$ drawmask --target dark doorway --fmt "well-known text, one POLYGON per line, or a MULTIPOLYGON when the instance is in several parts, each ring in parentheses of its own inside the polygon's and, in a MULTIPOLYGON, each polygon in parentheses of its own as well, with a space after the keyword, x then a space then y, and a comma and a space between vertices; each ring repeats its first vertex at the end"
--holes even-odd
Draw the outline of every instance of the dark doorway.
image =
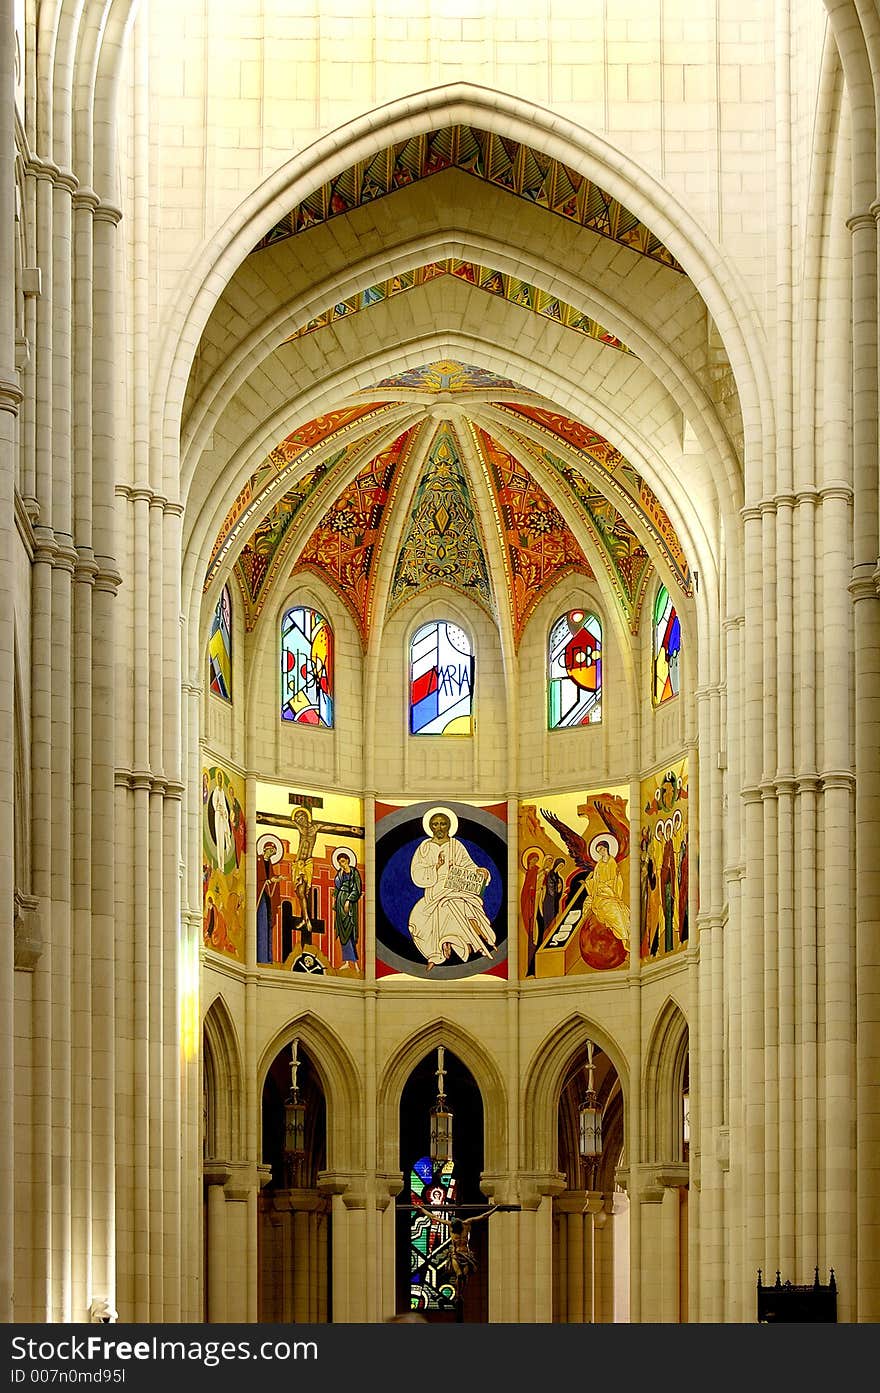
POLYGON ((404 1088, 400 1108, 400 1164, 405 1183, 397 1203, 396 1288, 397 1311, 416 1309, 429 1321, 480 1323, 488 1320, 488 1230, 491 1220, 471 1228, 471 1244, 478 1266, 464 1286, 463 1295, 456 1295, 454 1285, 437 1273, 430 1261, 430 1247, 434 1244, 438 1264, 443 1261, 443 1240, 447 1241, 448 1225, 423 1226, 421 1234, 411 1200, 414 1192, 431 1205, 439 1200, 440 1188, 445 1188, 447 1200, 442 1212, 446 1219, 474 1217, 488 1205, 479 1185, 484 1163, 484 1127, 482 1097, 471 1073, 453 1053, 445 1049, 445 1096, 453 1117, 452 1168, 441 1175, 439 1168, 430 1169, 430 1114, 437 1097, 437 1050, 427 1055, 413 1071, 404 1088), (437 1191, 433 1202, 429 1191, 437 1191))

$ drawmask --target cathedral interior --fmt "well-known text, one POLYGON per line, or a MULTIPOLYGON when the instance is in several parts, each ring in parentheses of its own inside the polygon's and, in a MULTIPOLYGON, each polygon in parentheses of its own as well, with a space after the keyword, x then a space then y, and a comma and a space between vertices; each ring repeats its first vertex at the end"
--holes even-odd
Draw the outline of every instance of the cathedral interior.
POLYGON ((765 1282, 832 1292, 839 1322, 880 1320, 880 408, 878 287, 880 20, 874 0, 433 0, 408 8, 397 0, 0 0, 0 446, 4 455, 0 589, 0 872, 8 930, 0 971, 0 1302, 4 1322, 380 1323, 407 1311, 434 1323, 751 1323, 765 1282))

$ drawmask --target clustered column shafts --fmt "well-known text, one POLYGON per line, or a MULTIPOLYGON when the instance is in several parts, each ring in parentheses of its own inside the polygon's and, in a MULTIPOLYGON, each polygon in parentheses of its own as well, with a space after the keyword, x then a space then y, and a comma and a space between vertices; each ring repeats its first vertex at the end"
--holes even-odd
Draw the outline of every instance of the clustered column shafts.
MULTIPOLYGON (((13 8, 11 0, 0 0, 0 181, 0 282, 6 289, 0 303, 0 556, 0 791, 0 892, 4 922, 13 925, 15 881, 13 809, 14 805, 14 615, 13 590, 15 543, 14 506, 14 481, 16 477, 16 421, 21 395, 15 370, 14 299, 8 292, 15 282, 14 261, 15 194, 14 163, 13 8)), ((14 1173, 14 945, 11 933, 6 933, 0 966, 0 1017, 3 1021, 0 1054, 0 1173, 5 1177, 0 1192, 0 1318, 9 1322, 13 1317, 13 1285, 15 1226, 14 1192, 11 1178, 14 1173)))

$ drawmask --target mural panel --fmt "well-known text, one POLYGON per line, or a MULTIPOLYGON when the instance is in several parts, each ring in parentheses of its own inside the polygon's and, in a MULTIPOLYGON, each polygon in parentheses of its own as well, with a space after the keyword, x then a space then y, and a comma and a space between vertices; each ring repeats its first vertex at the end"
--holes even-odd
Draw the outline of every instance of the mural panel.
POLYGON ((520 977, 533 979, 578 975, 628 966, 630 939, 628 789, 624 786, 596 792, 549 795, 536 803, 524 802, 519 807, 519 921, 520 977))
POLYGON ((244 810, 244 784, 242 778, 221 766, 203 767, 203 940, 206 946, 244 963, 245 864, 246 824, 244 810))
POLYGON ((363 804, 360 799, 343 794, 296 790, 263 782, 257 783, 256 910, 257 963, 307 975, 363 975, 364 849, 363 804))
POLYGON ((642 828, 640 846, 641 922, 641 959, 657 959, 687 947, 689 933, 688 910, 689 854, 688 797, 688 762, 686 756, 676 763, 659 769, 641 781, 642 828))
POLYGON ((377 944, 376 949, 376 976, 398 973, 437 980, 487 974, 507 978, 507 803, 484 806, 435 799, 411 804, 376 803, 377 944))

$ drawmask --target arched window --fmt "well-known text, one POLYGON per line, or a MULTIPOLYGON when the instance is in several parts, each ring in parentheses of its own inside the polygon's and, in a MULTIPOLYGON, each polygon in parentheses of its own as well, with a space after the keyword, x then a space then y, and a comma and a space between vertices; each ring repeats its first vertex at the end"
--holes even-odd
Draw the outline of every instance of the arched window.
POLYGON ((574 609, 558 617, 550 631, 548 649, 548 727, 552 730, 569 728, 601 721, 602 677, 602 632, 600 620, 593 614, 574 609))
POLYGON ((284 613, 281 629, 281 716, 284 720, 332 729, 334 722, 334 689, 333 630, 327 619, 315 610, 307 607, 294 607, 284 613))
POLYGON ((414 1204, 410 1211, 410 1309, 417 1311, 432 1310, 453 1310, 455 1306, 455 1286, 447 1266, 449 1256, 451 1224, 456 1215, 457 1184, 453 1174, 453 1161, 433 1161, 427 1155, 415 1162, 410 1173, 410 1188, 412 1199, 420 1202, 417 1208, 414 1204))
POLYGON ((662 584, 658 590, 653 612, 653 702, 656 707, 678 695, 680 687, 679 665, 681 645, 680 622, 666 587, 662 584))
POLYGON ((472 710, 474 671, 474 658, 469 640, 463 629, 445 621, 433 621, 420 627, 413 635, 410 646, 410 730, 413 735, 471 735, 473 730, 472 710))
POLYGON ((232 610, 231 597, 228 584, 222 590, 213 618, 209 641, 209 667, 210 691, 228 702, 232 702, 232 682, 231 678, 232 656, 232 610))

